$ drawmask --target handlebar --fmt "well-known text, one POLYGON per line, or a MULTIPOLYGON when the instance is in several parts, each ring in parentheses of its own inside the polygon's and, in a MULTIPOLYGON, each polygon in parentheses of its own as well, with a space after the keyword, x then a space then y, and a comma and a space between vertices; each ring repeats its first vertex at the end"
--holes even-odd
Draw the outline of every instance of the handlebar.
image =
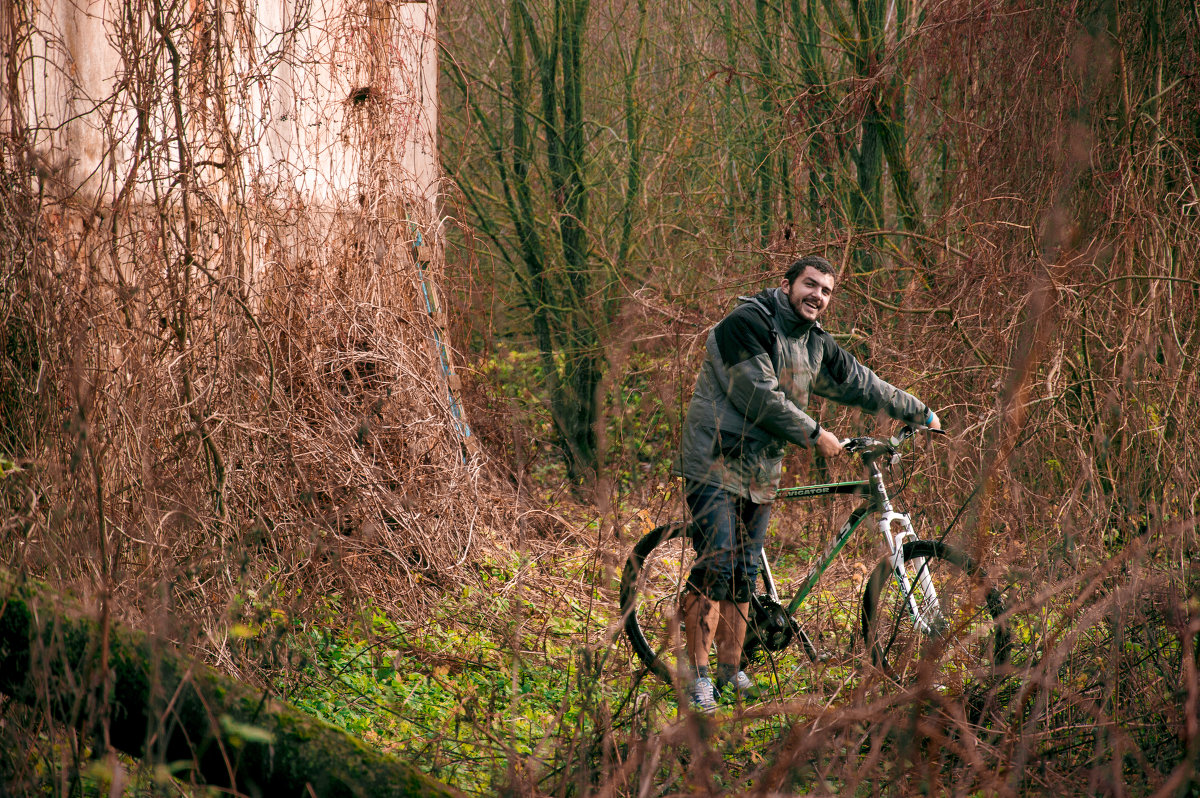
POLYGON ((849 438, 840 442, 845 452, 865 457, 874 457, 885 454, 896 455, 896 449, 905 441, 921 431, 942 436, 947 434, 944 430, 904 425, 894 436, 887 440, 880 440, 868 436, 849 438))

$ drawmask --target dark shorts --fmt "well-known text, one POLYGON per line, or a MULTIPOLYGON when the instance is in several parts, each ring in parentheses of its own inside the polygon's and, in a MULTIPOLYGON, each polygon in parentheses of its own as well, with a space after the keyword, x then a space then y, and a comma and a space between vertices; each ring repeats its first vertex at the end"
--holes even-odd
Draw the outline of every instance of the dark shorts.
POLYGON ((765 539, 771 508, 771 504, 756 504, 747 499, 719 488, 687 481, 685 485, 686 500, 692 516, 692 535, 697 557, 688 579, 688 588, 714 600, 749 601, 754 589, 760 561, 758 553, 765 539))

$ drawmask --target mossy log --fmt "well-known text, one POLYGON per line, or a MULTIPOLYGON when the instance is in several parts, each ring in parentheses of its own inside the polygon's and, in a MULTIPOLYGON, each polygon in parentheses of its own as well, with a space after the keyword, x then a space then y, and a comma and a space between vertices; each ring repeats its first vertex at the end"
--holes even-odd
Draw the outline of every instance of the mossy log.
POLYGON ((0 572, 0 691, 52 714, 59 721, 94 735, 105 723, 110 745, 133 756, 171 765, 179 776, 253 796, 315 796, 321 798, 348 796, 451 796, 457 793, 408 764, 384 754, 336 728, 180 654, 168 644, 113 623, 104 642, 100 623, 71 607, 45 585, 7 580, 0 572))

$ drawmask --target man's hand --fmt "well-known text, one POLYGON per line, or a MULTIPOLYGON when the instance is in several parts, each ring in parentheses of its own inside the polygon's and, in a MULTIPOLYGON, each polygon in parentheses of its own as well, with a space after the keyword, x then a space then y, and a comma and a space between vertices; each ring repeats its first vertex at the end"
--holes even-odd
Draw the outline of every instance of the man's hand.
POLYGON ((936 413, 930 409, 931 422, 927 425, 930 429, 937 430, 941 430, 942 428, 940 420, 936 413))
POLYGON ((838 438, 832 433, 827 430, 822 429, 817 439, 816 439, 814 448, 826 459, 832 459, 842 454, 843 448, 838 438))

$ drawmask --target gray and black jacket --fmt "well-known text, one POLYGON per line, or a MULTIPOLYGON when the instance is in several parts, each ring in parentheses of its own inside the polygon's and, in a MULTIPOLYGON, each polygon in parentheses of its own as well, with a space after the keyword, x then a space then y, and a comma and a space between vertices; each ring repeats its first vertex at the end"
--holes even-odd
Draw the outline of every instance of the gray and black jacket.
POLYGON ((747 298, 708 333, 706 352, 684 423, 678 473, 692 481, 716 486, 759 503, 772 501, 781 479, 784 445, 788 442, 813 447, 821 427, 804 411, 812 394, 874 414, 881 412, 906 423, 925 423, 929 409, 913 396, 885 382, 843 349, 819 324, 799 318, 781 288, 773 288, 747 298))

